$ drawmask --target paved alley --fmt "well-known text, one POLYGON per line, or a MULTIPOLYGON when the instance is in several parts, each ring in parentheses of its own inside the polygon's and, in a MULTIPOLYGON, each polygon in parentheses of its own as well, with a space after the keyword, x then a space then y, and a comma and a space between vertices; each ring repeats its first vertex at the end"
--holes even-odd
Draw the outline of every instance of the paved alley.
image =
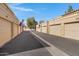
MULTIPOLYGON (((1 49, 0 47, 0 55, 9 55, 18 53, 26 51, 37 50, 41 48, 43 48, 43 49, 36 52, 34 53, 33 51, 33 54, 31 52, 30 54, 34 55, 51 55, 44 47, 39 41, 35 38, 34 37, 29 31, 25 31, 23 32, 19 35, 13 39, 9 42, 5 44, 1 49), (45 52, 40 52, 43 50, 45 52), (38 54, 38 52, 39 52, 39 53, 38 54)), ((27 55, 28 55, 28 54, 24 54, 27 55)))

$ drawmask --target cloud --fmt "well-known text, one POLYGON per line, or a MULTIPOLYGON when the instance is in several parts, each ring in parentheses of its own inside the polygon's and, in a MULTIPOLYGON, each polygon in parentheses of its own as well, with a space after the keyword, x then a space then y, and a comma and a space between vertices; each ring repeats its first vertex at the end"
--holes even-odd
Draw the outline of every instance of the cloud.
POLYGON ((28 8, 20 7, 21 4, 24 4, 22 3, 8 3, 8 4, 12 10, 20 11, 27 12, 32 12, 38 14, 36 13, 40 13, 34 9, 30 8, 28 8))
POLYGON ((26 11, 24 12, 32 11, 30 12, 35 11, 33 9, 29 8, 18 7, 14 7, 13 5, 12 9, 13 8, 20 11, 26 11))
POLYGON ((7 3, 11 6, 17 6, 23 4, 21 3, 7 3))

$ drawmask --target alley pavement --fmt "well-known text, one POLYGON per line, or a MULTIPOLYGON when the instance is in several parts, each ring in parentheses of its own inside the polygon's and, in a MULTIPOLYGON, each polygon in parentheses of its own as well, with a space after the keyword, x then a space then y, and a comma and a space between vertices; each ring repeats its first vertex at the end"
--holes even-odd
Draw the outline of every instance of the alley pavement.
POLYGON ((67 54, 71 56, 79 56, 79 40, 76 40, 62 37, 57 36, 44 33, 33 31, 33 32, 42 38, 56 47, 67 54))
POLYGON ((24 53, 22 53, 21 56, 24 55, 25 56, 29 55, 29 56, 33 55, 31 56, 41 56, 39 55, 46 56, 50 56, 51 55, 44 47, 48 46, 49 45, 44 46, 32 35, 29 31, 25 31, 23 32, 16 37, 14 38, 3 46, 4 47, 0 48, 0 55, 4 56, 5 55, 12 55, 13 54, 24 52, 28 52, 23 54, 24 53), (27 51, 32 51, 32 52, 27 53, 29 52, 27 51), (35 51, 33 51, 33 50, 34 50, 35 51))
POLYGON ((36 36, 32 34, 32 32, 36 34, 37 35, 42 38, 53 46, 55 46, 57 49, 54 49, 56 48, 52 48, 51 51, 54 50, 52 51, 57 53, 55 54, 59 54, 59 52, 57 52, 57 50, 58 48, 60 50, 64 52, 70 56, 79 56, 79 40, 70 39, 62 37, 57 36, 44 33, 33 31, 25 31, 23 32, 7 43, 1 48, 0 49, 0 55, 4 55, 8 56, 12 55, 10 56, 51 56, 52 55, 50 51, 47 49, 50 49, 51 45, 50 47, 47 43, 46 45, 46 42, 42 41, 41 39, 36 37, 36 36))

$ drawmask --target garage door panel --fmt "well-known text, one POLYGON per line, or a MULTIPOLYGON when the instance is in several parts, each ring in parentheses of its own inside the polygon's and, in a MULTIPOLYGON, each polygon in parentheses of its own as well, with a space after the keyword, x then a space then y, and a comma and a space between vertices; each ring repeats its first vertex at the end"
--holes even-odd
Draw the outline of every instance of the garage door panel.
POLYGON ((0 19, 0 45, 2 45, 11 39, 11 23, 3 19, 0 19))
POLYGON ((18 33, 18 28, 16 24, 13 24, 13 37, 15 37, 18 33))
POLYGON ((79 41, 79 23, 74 23, 70 24, 65 24, 65 37, 71 38, 74 39, 78 39, 79 41))
POLYGON ((55 26, 50 26, 49 31, 50 34, 56 35, 60 35, 60 25, 53 25, 55 26))

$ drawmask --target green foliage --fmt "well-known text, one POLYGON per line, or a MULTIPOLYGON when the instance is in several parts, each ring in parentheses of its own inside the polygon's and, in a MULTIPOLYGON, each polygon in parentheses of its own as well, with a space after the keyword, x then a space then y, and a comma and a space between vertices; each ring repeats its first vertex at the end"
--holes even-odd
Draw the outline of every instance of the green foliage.
POLYGON ((67 11, 65 11, 65 15, 66 14, 73 11, 74 10, 71 5, 69 5, 67 11))
POLYGON ((33 17, 31 17, 27 19, 27 26, 31 29, 35 29, 37 24, 38 24, 35 20, 35 18, 33 17))
POLYGON ((71 5, 69 5, 68 12, 74 11, 73 10, 73 9, 71 5))

